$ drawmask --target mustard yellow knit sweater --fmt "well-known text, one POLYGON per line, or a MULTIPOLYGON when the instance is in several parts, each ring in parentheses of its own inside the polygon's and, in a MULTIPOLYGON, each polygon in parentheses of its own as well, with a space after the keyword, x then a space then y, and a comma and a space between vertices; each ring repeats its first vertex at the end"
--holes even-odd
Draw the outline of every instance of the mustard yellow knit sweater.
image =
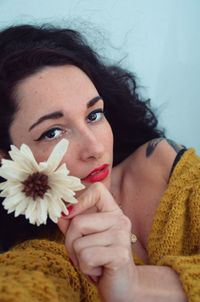
MULTIPOLYGON (((149 264, 160 265, 167 265, 171 267, 179 274, 183 287, 190 302, 195 302, 200 301, 200 158, 195 154, 193 149, 189 149, 183 156, 177 165, 171 177, 168 188, 163 197, 157 210, 150 235, 148 244, 149 264)), ((88 281, 86 277, 75 269, 71 264, 66 254, 63 244, 48 240, 31 240, 18 245, 9 251, 0 255, 0 302, 67 302, 84 301, 93 302, 100 301, 96 288, 88 281)))

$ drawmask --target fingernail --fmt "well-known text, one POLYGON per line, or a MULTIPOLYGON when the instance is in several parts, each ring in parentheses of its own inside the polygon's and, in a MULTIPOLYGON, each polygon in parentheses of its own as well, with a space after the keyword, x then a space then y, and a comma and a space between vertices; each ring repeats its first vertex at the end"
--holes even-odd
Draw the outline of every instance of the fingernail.
POLYGON ((94 276, 91 276, 87 275, 87 276, 93 284, 96 284, 98 281, 98 277, 94 276))
POLYGON ((61 214, 62 219, 63 218, 67 217, 67 216, 63 211, 61 214))
POLYGON ((67 206, 67 209, 69 213, 70 214, 74 208, 74 205, 69 204, 71 205, 67 206))

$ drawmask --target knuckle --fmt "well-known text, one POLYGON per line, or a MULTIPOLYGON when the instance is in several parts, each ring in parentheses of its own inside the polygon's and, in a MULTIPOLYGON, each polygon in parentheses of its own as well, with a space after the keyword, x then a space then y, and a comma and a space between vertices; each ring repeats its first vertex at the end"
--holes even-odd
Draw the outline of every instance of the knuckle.
POLYGON ((72 228, 74 228, 76 230, 81 231, 83 229, 83 225, 82 221, 81 216, 76 216, 72 219, 71 224, 72 228))
POLYGON ((128 231, 132 231, 131 230, 132 225, 130 220, 127 216, 123 215, 122 215, 119 222, 120 222, 120 226, 123 230, 124 229, 128 231))
POLYGON ((118 229, 114 229, 113 232, 113 238, 115 238, 115 241, 119 243, 124 242, 124 240, 127 236, 127 232, 120 228, 116 228, 118 229))
POLYGON ((79 240, 75 240, 73 243, 73 247, 74 251, 78 254, 80 253, 81 248, 79 240))
POLYGON ((88 274, 90 270, 89 269, 85 264, 86 263, 84 263, 80 261, 79 262, 79 267, 82 272, 82 273, 87 274, 88 274))
POLYGON ((93 189, 99 192, 102 190, 103 186, 104 185, 100 182, 98 182, 94 183, 91 187, 93 189))
POLYGON ((130 254, 129 250, 126 249, 121 247, 118 247, 118 249, 116 249, 116 255, 115 260, 113 264, 113 270, 118 270, 125 265, 127 265, 130 261, 130 254))
POLYGON ((81 269, 84 273, 93 267, 92 258, 91 253, 86 249, 85 249, 81 251, 80 252, 78 256, 80 267, 81 269))

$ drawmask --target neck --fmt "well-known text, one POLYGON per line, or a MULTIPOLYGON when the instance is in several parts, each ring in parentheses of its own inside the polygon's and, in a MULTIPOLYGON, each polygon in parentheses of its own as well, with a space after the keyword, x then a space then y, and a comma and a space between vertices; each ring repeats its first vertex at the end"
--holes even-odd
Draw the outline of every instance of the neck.
POLYGON ((138 241, 132 245, 133 252, 146 262, 147 256, 146 251, 141 241, 141 236, 138 218, 139 216, 137 202, 138 197, 137 196, 137 191, 135 188, 135 182, 133 177, 129 177, 129 174, 125 168, 125 166, 118 166, 113 169, 111 180, 112 180, 111 185, 111 192, 115 200, 124 213, 130 220, 132 224, 132 233, 137 235, 138 241))
POLYGON ((123 169, 121 169, 121 164, 112 169, 111 180, 111 187, 110 191, 118 205, 121 207, 122 207, 123 199, 123 182, 124 176, 123 169))
POLYGON ((113 169, 111 177, 111 192, 114 198, 119 206, 122 210, 125 215, 131 220, 132 224, 132 232, 135 233, 137 232, 139 236, 140 231, 139 222, 140 213, 138 212, 140 209, 139 205, 140 203, 140 199, 141 197, 137 190, 137 182, 134 178, 133 174, 130 175, 128 167, 126 166, 126 162, 123 162, 123 163, 119 165, 114 168, 113 169))

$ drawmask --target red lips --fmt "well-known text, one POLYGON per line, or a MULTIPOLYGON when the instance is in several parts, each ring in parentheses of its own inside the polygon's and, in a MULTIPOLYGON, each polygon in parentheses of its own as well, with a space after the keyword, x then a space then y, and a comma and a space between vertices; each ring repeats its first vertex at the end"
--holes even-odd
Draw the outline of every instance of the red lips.
POLYGON ((109 173, 108 164, 105 164, 97 168, 92 171, 91 171, 89 175, 82 179, 82 181, 87 182, 93 183, 96 182, 104 180, 108 175, 109 173))

